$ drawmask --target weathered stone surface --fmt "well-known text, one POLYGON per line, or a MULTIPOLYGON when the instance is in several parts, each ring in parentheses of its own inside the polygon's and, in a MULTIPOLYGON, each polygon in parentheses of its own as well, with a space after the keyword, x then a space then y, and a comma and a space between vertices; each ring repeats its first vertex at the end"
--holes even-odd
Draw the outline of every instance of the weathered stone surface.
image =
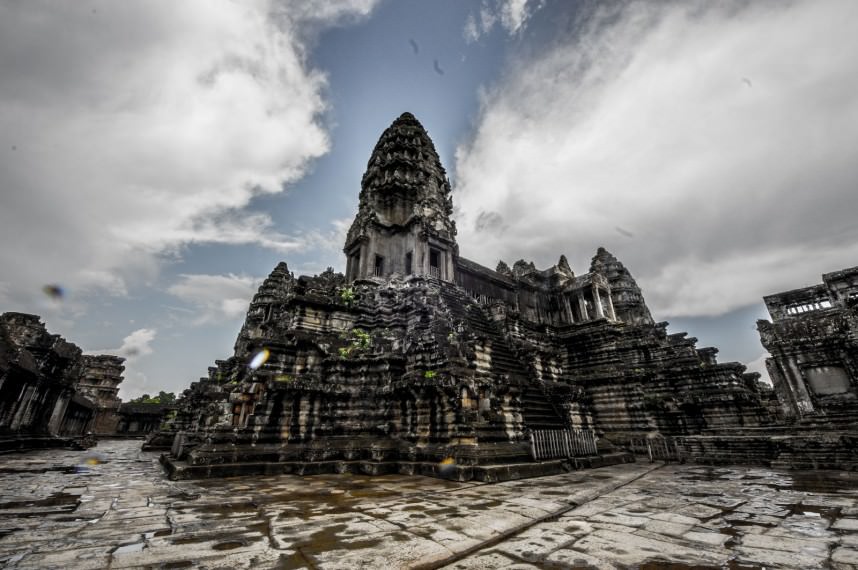
MULTIPOLYGON (((552 514, 540 509, 539 516, 554 514, 573 505, 547 500, 558 487, 583 486, 594 495, 605 493, 656 468, 651 465, 624 465, 509 483, 477 484, 401 475, 258 476, 194 483, 168 481, 158 467, 156 454, 140 452, 134 441, 104 440, 92 451, 35 453, 7 456, 0 477, 0 565, 30 568, 181 566, 255 568, 277 568, 302 565, 321 568, 410 567, 445 560, 536 520, 516 512, 524 503, 557 509, 552 514)), ((511 558, 510 565, 523 562, 511 558)))
POLYGON ((302 566, 320 568, 412 567, 445 563, 451 568, 543 568, 587 565, 598 568, 623 568, 677 564, 693 567, 849 568, 854 561, 857 532, 836 529, 819 536, 817 530, 849 519, 840 512, 858 506, 858 478, 842 479, 837 472, 822 472, 823 479, 837 479, 838 488, 794 490, 802 476, 781 471, 739 468, 717 469, 675 465, 626 464, 547 477, 488 484, 399 475, 250 476, 216 480, 170 482, 159 469, 156 454, 139 451, 133 441, 110 440, 89 451, 44 451, 4 456, 4 469, 0 471, 0 565, 23 568, 194 567, 276 568, 302 566), (773 517, 777 526, 751 526, 719 516, 677 537, 674 526, 690 525, 695 519, 672 512, 676 503, 707 506, 717 497, 734 504, 758 503, 791 505, 773 517), (607 513, 647 519, 643 526, 610 525, 593 520, 607 513), (514 510, 524 504, 551 507, 558 507, 545 518, 529 518, 514 510), (572 487, 590 490, 580 507, 555 493, 572 487), (800 528, 811 528, 810 534, 789 534, 800 528), (675 502, 654 500, 671 496, 675 502))

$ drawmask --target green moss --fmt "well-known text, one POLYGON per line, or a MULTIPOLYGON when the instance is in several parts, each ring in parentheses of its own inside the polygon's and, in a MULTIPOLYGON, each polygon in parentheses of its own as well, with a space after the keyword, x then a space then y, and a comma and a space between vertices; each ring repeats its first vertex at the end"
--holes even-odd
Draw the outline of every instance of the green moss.
POLYGON ((424 373, 424 378, 427 379, 431 379, 436 377, 437 376, 437 372, 433 370, 426 370, 424 373))
POLYGON ((363 351, 369 348, 373 345, 372 336, 367 332, 359 328, 353 328, 348 333, 344 334, 342 338, 347 341, 347 345, 338 349, 339 358, 347 358, 357 352, 363 351))
POLYGON ((355 298, 355 294, 353 288, 344 288, 340 293, 340 297, 343 303, 350 307, 354 302, 355 298))

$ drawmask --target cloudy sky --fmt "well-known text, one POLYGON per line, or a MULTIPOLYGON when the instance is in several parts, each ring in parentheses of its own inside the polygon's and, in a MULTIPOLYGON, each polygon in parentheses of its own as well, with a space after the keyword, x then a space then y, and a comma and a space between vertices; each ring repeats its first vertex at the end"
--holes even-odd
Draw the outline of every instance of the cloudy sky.
POLYGON ((180 391, 231 351, 248 302, 261 281, 281 259, 296 273, 315 274, 330 266, 342 271, 344 231, 356 211, 360 179, 375 140, 402 111, 412 111, 431 134, 452 179, 461 254, 486 265, 526 258, 545 268, 565 253, 576 272, 584 273, 597 247, 605 246, 626 264, 638 280, 656 318, 722 349, 719 359, 758 364, 763 354, 753 323, 766 314, 761 295, 817 283, 822 273, 858 264, 858 96, 858 3, 851 0, 580 2, 556 0, 339 1, 329 0, 67 1, 1 0, 0 13, 0 309, 38 313, 51 329, 88 350, 128 356, 123 398, 164 390, 180 391), (47 296, 42 288, 53 283, 64 288, 61 300, 47 296))

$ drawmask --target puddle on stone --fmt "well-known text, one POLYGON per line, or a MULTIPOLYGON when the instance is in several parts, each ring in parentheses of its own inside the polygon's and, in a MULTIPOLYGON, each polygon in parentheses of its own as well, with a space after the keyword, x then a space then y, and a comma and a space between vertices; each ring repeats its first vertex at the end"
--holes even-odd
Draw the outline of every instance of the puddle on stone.
POLYGON ((43 474, 49 472, 59 472, 67 474, 74 474, 76 470, 76 466, 52 466, 50 467, 46 467, 27 469, 4 468, 0 468, 0 474, 43 474))
POLYGON ((841 507, 829 507, 811 504, 807 505, 800 503, 786 506, 789 508, 789 515, 812 516, 822 517, 831 523, 839 517, 841 512, 841 507))
POLYGON ((0 503, 0 510, 9 510, 26 508, 45 509, 32 512, 22 513, 15 513, 19 517, 33 517, 74 511, 78 507, 80 495, 59 492, 42 499, 38 499, 21 501, 15 501, 4 503, 0 503))
POLYGON ((145 542, 138 542, 140 543, 135 543, 124 545, 119 546, 110 553, 112 554, 117 554, 136 553, 141 551, 146 548, 145 542))
POLYGON ((235 549, 247 545, 241 541, 227 541, 225 542, 218 543, 211 547, 218 551, 235 549))
POLYGON ((685 563, 662 561, 650 561, 642 563, 639 567, 640 570, 720 570, 721 566, 711 566, 695 564, 691 565, 685 563))
POLYGON ((17 531, 22 530, 21 528, 17 527, 15 528, 0 528, 0 538, 2 538, 17 531))
POLYGON ((816 472, 796 471, 785 475, 788 480, 784 485, 778 485, 779 488, 816 493, 837 493, 854 489, 858 489, 858 473, 844 471, 839 473, 830 471, 816 472))

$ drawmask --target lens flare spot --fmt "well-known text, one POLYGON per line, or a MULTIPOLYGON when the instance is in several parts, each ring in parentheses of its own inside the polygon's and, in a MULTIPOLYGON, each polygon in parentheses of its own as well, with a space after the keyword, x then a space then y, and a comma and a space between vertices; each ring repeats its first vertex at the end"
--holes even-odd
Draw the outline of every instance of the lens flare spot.
POLYGON ((455 474, 456 470, 456 463, 454 457, 448 456, 439 462, 439 467, 438 471, 440 476, 446 478, 453 478, 455 474))
POLYGON ((57 301, 61 300, 64 296, 65 292, 63 288, 59 285, 55 284, 50 284, 43 286, 42 290, 45 294, 52 299, 57 301))
POLYGON ((270 351, 265 348, 257 352, 256 352, 249 362, 248 365, 249 368, 255 370, 262 366, 266 362, 270 356, 270 351))
POLYGON ((75 469, 76 473, 89 473, 91 467, 99 465, 104 462, 104 458, 99 454, 95 453, 88 453, 83 459, 82 464, 77 465, 75 469))

